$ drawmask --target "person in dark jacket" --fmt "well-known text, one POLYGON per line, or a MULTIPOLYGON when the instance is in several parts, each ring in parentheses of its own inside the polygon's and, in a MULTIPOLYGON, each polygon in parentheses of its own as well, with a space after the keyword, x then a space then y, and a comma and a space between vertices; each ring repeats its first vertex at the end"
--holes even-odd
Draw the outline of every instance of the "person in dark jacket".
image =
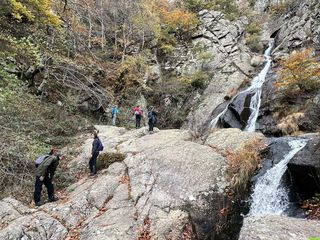
POLYGON ((93 139, 94 139, 92 144, 91 157, 89 161, 90 175, 91 176, 95 176, 97 173, 96 165, 98 156, 99 154, 99 141, 100 141, 98 137, 98 132, 96 131, 94 131, 93 135, 93 139))
POLYGON ((47 188, 48 198, 50 202, 53 202, 58 200, 58 198, 54 196, 54 192, 53 179, 55 172, 59 164, 60 159, 64 159, 64 156, 59 155, 57 149, 52 149, 48 156, 44 158, 42 162, 38 164, 37 163, 36 174, 35 188, 34 195, 34 199, 36 206, 40 206, 44 204, 41 200, 42 185, 44 184, 47 188))
POLYGON ((154 110, 153 112, 153 109, 150 109, 148 113, 148 118, 149 132, 151 132, 152 134, 153 130, 153 129, 157 121, 157 114, 154 110))

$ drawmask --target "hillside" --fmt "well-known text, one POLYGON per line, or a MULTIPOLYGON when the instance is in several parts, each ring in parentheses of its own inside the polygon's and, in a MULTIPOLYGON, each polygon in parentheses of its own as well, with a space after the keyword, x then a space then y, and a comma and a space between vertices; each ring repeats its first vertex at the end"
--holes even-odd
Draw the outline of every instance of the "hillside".
POLYGON ((0 207, 0 239, 7 239, 210 239, 216 240, 255 239, 289 239, 294 240, 319 238, 320 184, 319 143, 320 37, 319 2, 315 0, 276 1, 272 0, 174 0, 58 0, 0 0, 0 207), (60 163, 54 181, 56 195, 60 197, 59 201, 36 208, 32 200, 35 171, 34 160, 39 156, 47 153, 53 148, 57 148, 68 158, 60 163), (104 147, 98 159, 98 178, 87 177, 93 130, 98 130, 104 147), (143 110, 142 127, 135 130, 133 108, 139 104, 143 110), (148 133, 148 112, 152 108, 157 114, 156 130, 148 133), (111 109, 118 105, 119 111, 116 126, 112 126, 111 109))

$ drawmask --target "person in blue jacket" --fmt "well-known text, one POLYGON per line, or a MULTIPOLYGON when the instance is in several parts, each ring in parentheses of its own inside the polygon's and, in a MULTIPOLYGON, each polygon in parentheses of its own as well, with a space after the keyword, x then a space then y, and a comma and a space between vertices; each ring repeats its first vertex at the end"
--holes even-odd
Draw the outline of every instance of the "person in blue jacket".
POLYGON ((116 126, 117 115, 119 114, 119 111, 117 106, 115 106, 111 109, 112 119, 112 125, 115 126, 116 126))

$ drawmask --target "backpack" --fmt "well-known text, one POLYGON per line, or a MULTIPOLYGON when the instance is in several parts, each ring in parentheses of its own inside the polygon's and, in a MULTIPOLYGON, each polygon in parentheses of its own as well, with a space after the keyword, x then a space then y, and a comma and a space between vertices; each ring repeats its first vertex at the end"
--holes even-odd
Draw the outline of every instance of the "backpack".
POLYGON ((100 139, 98 139, 98 151, 103 151, 104 147, 100 139))
POLYGON ((136 115, 142 115, 141 112, 142 111, 137 110, 133 113, 136 115))
POLYGON ((41 155, 43 156, 39 156, 35 161, 35 164, 37 168, 42 162, 43 162, 45 158, 49 157, 51 155, 41 155))
POLYGON ((43 156, 39 156, 35 161, 35 165, 36 164, 40 165, 44 160, 46 158, 50 156, 51 155, 41 155, 43 156))

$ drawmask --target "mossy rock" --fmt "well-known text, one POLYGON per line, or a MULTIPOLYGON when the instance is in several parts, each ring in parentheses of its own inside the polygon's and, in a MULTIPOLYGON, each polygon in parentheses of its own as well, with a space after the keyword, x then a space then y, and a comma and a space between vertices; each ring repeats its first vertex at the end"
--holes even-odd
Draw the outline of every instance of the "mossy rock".
POLYGON ((120 153, 103 153, 98 156, 97 163, 97 170, 107 169, 112 163, 116 162, 120 162, 124 160, 125 159, 125 155, 120 153))

